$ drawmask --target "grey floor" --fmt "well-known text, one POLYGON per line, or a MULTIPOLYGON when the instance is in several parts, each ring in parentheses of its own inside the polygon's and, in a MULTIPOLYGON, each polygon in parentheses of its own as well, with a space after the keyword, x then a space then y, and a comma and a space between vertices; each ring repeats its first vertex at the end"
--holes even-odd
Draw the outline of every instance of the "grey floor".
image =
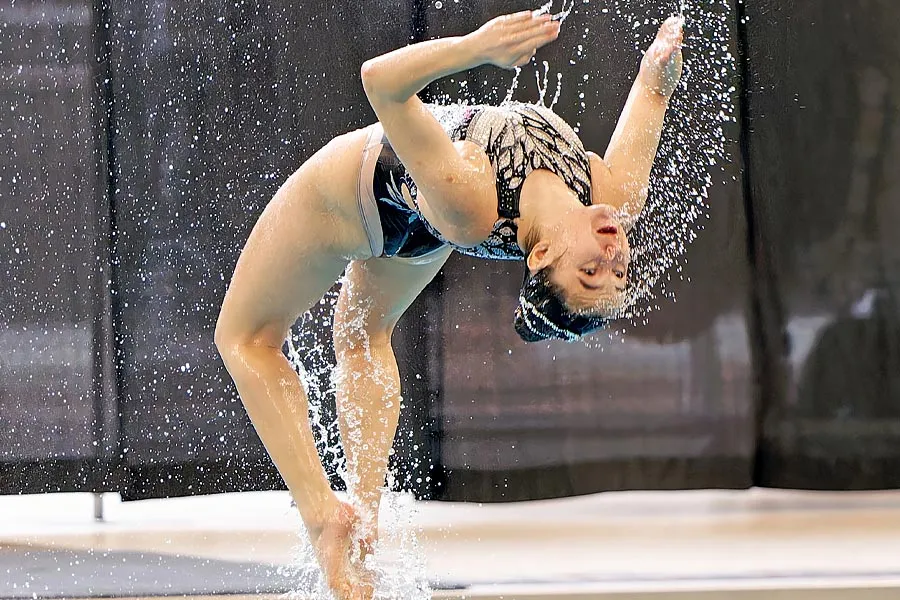
MULTIPOLYGON (((725 593, 728 598, 739 598, 738 590, 759 589, 764 597, 802 598, 802 588, 817 588, 823 600, 844 589, 853 598, 900 598, 900 492, 823 494, 753 490, 745 492, 620 493, 554 501, 484 506, 415 502, 410 530, 416 531, 429 580, 468 585, 467 597, 574 598, 652 592, 655 599, 687 593, 725 593)), ((27 546, 70 551, 120 551, 283 566, 297 560, 297 520, 284 493, 258 493, 131 503, 105 499, 105 522, 93 522, 91 496, 71 495, 0 498, 0 547, 9 555, 27 546)), ((461 597, 453 591, 435 595, 445 598, 461 597)), ((393 550, 389 547, 384 555, 391 561, 393 550)))

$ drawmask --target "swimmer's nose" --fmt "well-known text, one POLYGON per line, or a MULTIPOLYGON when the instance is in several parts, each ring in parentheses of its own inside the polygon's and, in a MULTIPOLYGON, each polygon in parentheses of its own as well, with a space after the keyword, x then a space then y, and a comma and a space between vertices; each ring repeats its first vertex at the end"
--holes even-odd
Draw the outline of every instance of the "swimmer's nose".
POLYGON ((607 244, 604 248, 605 255, 608 260, 611 260, 615 258, 618 252, 618 247, 612 244, 607 244))

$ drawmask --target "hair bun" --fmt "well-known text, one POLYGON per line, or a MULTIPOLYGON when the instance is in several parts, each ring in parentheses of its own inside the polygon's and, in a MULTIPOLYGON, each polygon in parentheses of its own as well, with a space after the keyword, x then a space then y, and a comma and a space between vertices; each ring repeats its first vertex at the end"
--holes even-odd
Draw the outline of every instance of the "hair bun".
POLYGON ((570 312, 566 307, 557 290, 550 281, 545 269, 532 274, 527 270, 520 293, 518 305, 515 312, 514 325, 517 335, 526 342, 535 342, 550 339, 559 339, 572 342, 593 331, 608 326, 608 319, 602 317, 582 315, 570 312))
POLYGON ((549 337, 539 332, 529 324, 524 315, 525 310, 520 299, 520 303, 515 312, 514 327, 516 332, 522 340, 529 343, 536 342, 548 339, 549 337))

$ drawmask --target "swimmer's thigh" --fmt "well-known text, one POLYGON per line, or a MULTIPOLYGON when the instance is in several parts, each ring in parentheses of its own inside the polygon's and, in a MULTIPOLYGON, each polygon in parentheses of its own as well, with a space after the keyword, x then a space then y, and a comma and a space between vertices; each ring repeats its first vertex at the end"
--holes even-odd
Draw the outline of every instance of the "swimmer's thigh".
POLYGON ((346 267, 347 261, 336 248, 334 237, 341 227, 323 206, 311 176, 301 168, 279 191, 265 209, 253 229, 240 256, 222 306, 216 332, 217 343, 258 344, 281 348, 289 330, 298 317, 320 300, 346 267))
POLYGON ((337 351, 347 349, 364 340, 364 345, 389 344, 394 327, 401 316, 442 267, 453 250, 445 246, 425 259, 412 260, 399 258, 375 258, 362 261, 353 261, 348 268, 336 308, 334 326, 334 338, 337 351))

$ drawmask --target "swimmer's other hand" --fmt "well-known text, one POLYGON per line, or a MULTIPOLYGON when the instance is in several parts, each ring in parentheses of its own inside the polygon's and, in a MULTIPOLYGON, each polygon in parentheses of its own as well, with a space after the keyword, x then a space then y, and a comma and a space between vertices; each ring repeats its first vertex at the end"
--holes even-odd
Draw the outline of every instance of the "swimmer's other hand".
POLYGON ((657 93, 668 99, 674 92, 682 74, 683 66, 682 47, 684 18, 679 16, 673 16, 666 20, 660 28, 654 41, 648 49, 642 60, 639 77, 647 88, 657 93))
POLYGON ((490 64, 503 68, 519 67, 529 62, 539 48, 555 40, 559 36, 560 22, 551 20, 551 15, 538 13, 534 11, 525 11, 517 13, 501 16, 491 20, 474 32, 465 37, 465 43, 469 45, 479 64, 490 64))

